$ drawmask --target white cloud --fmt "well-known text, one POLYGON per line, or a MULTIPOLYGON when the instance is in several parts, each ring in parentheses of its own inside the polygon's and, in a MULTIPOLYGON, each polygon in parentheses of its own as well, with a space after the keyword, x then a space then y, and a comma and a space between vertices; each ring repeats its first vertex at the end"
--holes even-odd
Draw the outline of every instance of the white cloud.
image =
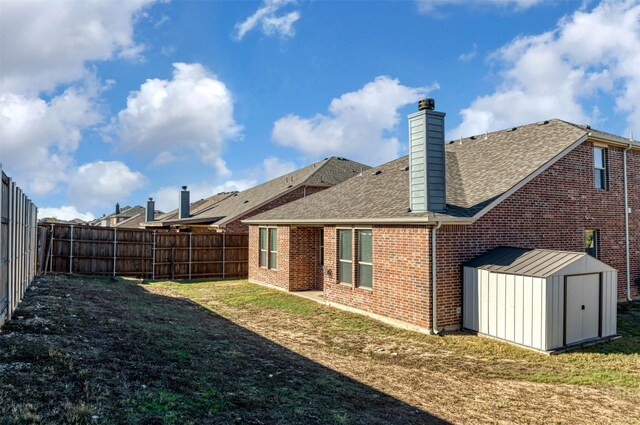
POLYGON ((291 172, 296 169, 296 165, 292 162, 284 161, 276 157, 269 157, 264 159, 262 164, 264 180, 267 181, 291 172))
POLYGON ((322 155, 338 155, 361 161, 373 165, 398 157, 401 150, 401 143, 390 134, 395 131, 400 120, 398 109, 408 104, 413 103, 433 89, 437 88, 437 84, 430 88, 419 87, 415 88, 404 86, 396 79, 385 76, 380 76, 357 91, 344 94, 339 98, 334 98, 329 107, 328 114, 317 114, 309 119, 290 114, 276 121, 272 133, 272 139, 280 145, 295 148, 308 156, 317 158, 322 155))
POLYGON ((0 94, 0 148, 2 160, 14 176, 30 194, 40 195, 57 191, 61 182, 67 181, 69 168, 73 166, 73 154, 77 149, 82 137, 82 130, 99 122, 101 116, 93 98, 92 90, 70 88, 60 95, 47 102, 41 99, 14 94, 0 94))
POLYGON ((155 157, 151 164, 153 166, 160 166, 175 162, 179 159, 179 157, 170 152, 166 151, 162 151, 155 157))
POLYGON ((0 91, 32 95, 55 88, 58 84, 71 82, 83 78, 85 71, 85 62, 93 60, 107 60, 117 55, 127 57, 139 57, 142 47, 133 40, 133 27, 136 17, 142 9, 155 0, 130 0, 114 3, 110 1, 92 1, 2 0, 0 18, 0 51, 2 55, 0 78, 0 91))
POLYGON ((38 209, 38 219, 47 218, 55 218, 60 220, 69 221, 77 218, 86 221, 91 221, 95 219, 95 217, 92 213, 88 212, 83 213, 77 210, 76 206, 63 206, 59 208, 47 207, 38 209))
POLYGON ((68 198, 76 205, 81 208, 88 208, 111 205, 127 197, 146 183, 145 177, 139 172, 131 171, 127 165, 118 161, 105 162, 99 161, 81 165, 70 179, 68 191, 68 198))
POLYGON ((284 39, 293 37, 296 34, 293 25, 300 17, 299 11, 293 11, 286 14, 278 16, 277 14, 281 9, 290 4, 295 4, 297 0, 263 0, 263 5, 252 15, 242 22, 236 24, 233 38, 239 41, 243 39, 245 35, 256 27, 261 26, 263 33, 267 35, 277 35, 284 39))
POLYGON ((543 2, 545 0, 416 0, 416 2, 419 13, 426 14, 430 14, 437 12, 438 8, 448 5, 461 5, 465 6, 472 5, 479 5, 483 6, 488 5, 502 7, 513 7, 514 10, 519 11, 527 9, 543 2))
POLYGON ((560 20, 555 29, 542 34, 517 38, 494 54, 491 58, 502 66, 501 79, 494 93, 476 98, 468 108, 461 110, 463 121, 451 134, 452 138, 477 134, 492 130, 554 117, 580 123, 585 121, 597 125, 598 109, 593 107, 590 101, 596 93, 611 96, 620 112, 626 114, 629 129, 640 135, 640 4, 636 1, 604 1, 592 10, 579 10, 560 20))
POLYGON ((119 112, 115 126, 119 135, 121 145, 124 149, 137 151, 156 156, 159 151, 179 155, 188 152, 196 155, 206 164, 213 166, 220 175, 230 175, 221 154, 224 143, 240 135, 241 127, 236 124, 233 115, 233 101, 231 93, 223 82, 199 64, 174 63, 173 80, 149 79, 139 89, 128 96, 126 109, 119 112))
MULTIPOLYGON (((187 185, 190 195, 190 201, 192 202, 209 197, 221 192, 240 191, 256 185, 256 180, 244 179, 238 180, 229 180, 221 184, 216 185, 205 182, 196 183, 187 185)), ((169 186, 163 187, 151 195, 155 201, 156 208, 163 211, 167 212, 178 208, 180 187, 169 186)))
POLYGON ((459 55, 459 60, 464 62, 468 62, 475 58, 477 55, 478 48, 476 43, 474 43, 471 51, 459 55))

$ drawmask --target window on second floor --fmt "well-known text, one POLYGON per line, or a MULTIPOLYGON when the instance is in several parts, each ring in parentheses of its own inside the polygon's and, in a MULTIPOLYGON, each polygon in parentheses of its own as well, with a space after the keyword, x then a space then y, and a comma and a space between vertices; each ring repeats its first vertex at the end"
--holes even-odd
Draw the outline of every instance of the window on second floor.
POLYGON ((598 189, 607 190, 607 177, 606 160, 607 152, 606 148, 600 147, 594 147, 594 176, 595 188, 598 189))

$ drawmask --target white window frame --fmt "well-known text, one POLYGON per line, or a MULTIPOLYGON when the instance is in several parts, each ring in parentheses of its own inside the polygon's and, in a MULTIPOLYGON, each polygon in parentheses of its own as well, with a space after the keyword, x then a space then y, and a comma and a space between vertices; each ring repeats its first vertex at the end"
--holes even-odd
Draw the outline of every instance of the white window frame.
POLYGON ((598 190, 608 190, 607 165, 607 159, 608 153, 606 147, 596 145, 593 147, 594 171, 594 187, 598 190), (602 159, 602 167, 596 167, 596 152, 600 152, 602 159), (602 178, 602 188, 596 185, 597 180, 596 177, 597 174, 600 174, 602 178))

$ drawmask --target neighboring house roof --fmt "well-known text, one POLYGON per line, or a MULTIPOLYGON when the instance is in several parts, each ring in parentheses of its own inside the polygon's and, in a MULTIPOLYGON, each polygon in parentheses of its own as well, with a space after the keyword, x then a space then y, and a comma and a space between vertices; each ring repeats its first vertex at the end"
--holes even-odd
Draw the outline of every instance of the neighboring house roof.
MULTIPOLYGON (((605 133, 555 119, 449 142, 445 145, 447 207, 445 213, 421 212, 409 212, 409 197, 408 156, 394 160, 314 196, 296 201, 260 214, 244 221, 249 224, 266 223, 334 223, 377 222, 416 223, 434 221, 468 222, 476 219, 538 174, 595 133, 604 138, 613 139, 605 133)), ((615 136, 621 144, 624 139, 615 136)))
POLYGON ((129 207, 129 206, 122 208, 119 214, 115 215, 116 218, 129 218, 134 216, 140 213, 145 211, 145 208, 139 205, 135 205, 137 206, 129 207))
POLYGON ((343 158, 335 157, 330 157, 241 192, 236 193, 205 210, 187 219, 169 220, 164 222, 168 224, 206 224, 218 226, 223 226, 230 222, 242 217, 254 210, 287 193, 303 186, 320 187, 330 187, 349 179, 371 168, 363 164, 343 158))
POLYGON ((528 249, 508 247, 500 247, 490 251, 464 265, 467 267, 471 267, 498 273, 545 278, 563 271, 572 266, 572 273, 589 271, 596 262, 600 269, 606 271, 614 271, 616 270, 586 253, 539 249, 528 249))
MULTIPOLYGON (((141 224, 145 222, 146 216, 146 211, 143 211, 111 227, 120 228, 138 229, 142 228, 141 224)), ((155 211, 155 218, 165 213, 161 211, 155 211)))
MULTIPOLYGON (((231 192, 221 192, 207 198, 201 199, 190 204, 190 215, 193 216, 203 212, 219 202, 237 193, 237 191, 231 192)), ((155 217, 155 222, 143 222, 143 227, 161 227, 166 225, 168 221, 178 220, 179 209, 175 209, 173 210, 155 217)))
POLYGON ((91 225, 100 225, 103 220, 109 220, 112 218, 122 218, 126 219, 131 217, 141 212, 144 212, 145 208, 138 205, 133 207, 127 206, 120 208, 120 213, 116 215, 115 212, 98 218, 94 220, 89 223, 91 225))

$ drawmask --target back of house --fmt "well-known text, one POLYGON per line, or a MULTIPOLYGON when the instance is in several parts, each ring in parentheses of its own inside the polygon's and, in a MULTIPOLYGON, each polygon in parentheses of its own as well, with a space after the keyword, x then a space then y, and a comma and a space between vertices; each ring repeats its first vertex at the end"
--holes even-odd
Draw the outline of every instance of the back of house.
MULTIPOLYGON (((361 312, 398 325, 430 333, 463 327, 463 297, 465 264, 500 247, 587 253, 605 264, 597 274, 600 323, 596 322, 598 337, 604 337, 602 315, 615 309, 615 300, 639 297, 640 271, 640 143, 577 124, 552 119, 444 143, 444 114, 434 110, 432 103, 422 101, 418 112, 409 117, 409 155, 389 162, 315 195, 245 219, 250 226, 249 279, 254 282, 274 286, 290 291, 321 290, 328 304, 361 312), (610 298, 604 275, 616 270, 610 298)), ((496 305, 511 305, 506 299, 522 289, 496 282, 496 305)), ((569 286, 562 283, 555 300, 562 298, 560 308, 568 311, 575 300, 562 292, 569 286)), ((535 307, 551 313, 552 288, 542 287, 550 303, 535 307)), ((504 306, 506 312, 497 320, 508 323, 515 312, 504 306)), ((583 278, 579 284, 585 287, 594 279, 583 278)), ((543 340, 550 333, 541 329, 543 340)), ((557 253, 557 258, 571 257, 557 253)))

